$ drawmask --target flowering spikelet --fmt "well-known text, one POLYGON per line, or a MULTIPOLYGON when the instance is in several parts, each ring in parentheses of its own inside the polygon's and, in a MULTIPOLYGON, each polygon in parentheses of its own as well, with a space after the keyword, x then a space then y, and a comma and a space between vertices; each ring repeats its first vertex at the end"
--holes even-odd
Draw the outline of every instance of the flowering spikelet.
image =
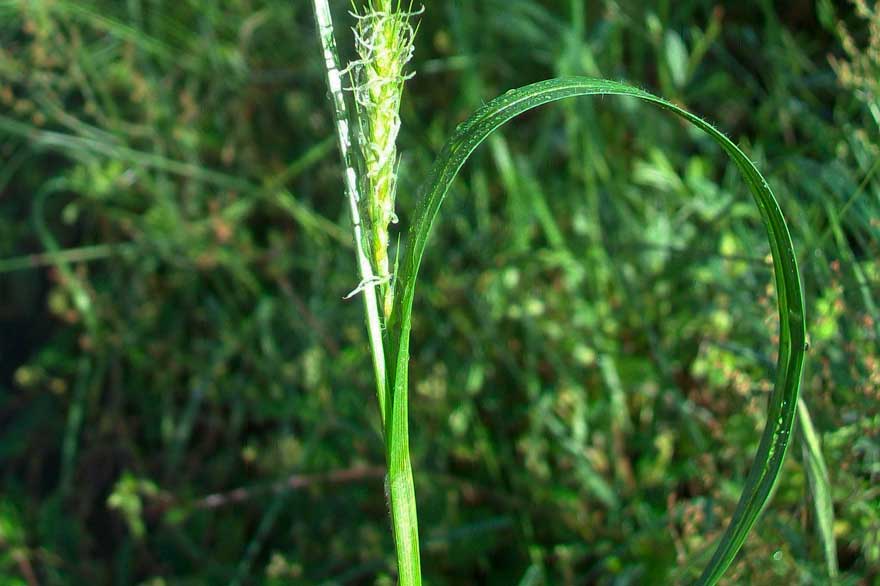
POLYGON ((357 19, 357 25, 354 30, 359 59, 350 64, 348 70, 351 75, 358 120, 358 138, 363 166, 361 191, 363 198, 364 215, 368 224, 366 245, 380 285, 380 298, 386 320, 390 314, 393 300, 393 290, 389 257, 389 224, 396 221, 394 206, 396 191, 397 154, 396 141, 400 125, 399 109, 404 82, 410 77, 405 72, 405 67, 412 56, 415 30, 409 20, 414 14, 410 7, 403 9, 400 0, 366 0, 362 10, 354 14, 357 19))

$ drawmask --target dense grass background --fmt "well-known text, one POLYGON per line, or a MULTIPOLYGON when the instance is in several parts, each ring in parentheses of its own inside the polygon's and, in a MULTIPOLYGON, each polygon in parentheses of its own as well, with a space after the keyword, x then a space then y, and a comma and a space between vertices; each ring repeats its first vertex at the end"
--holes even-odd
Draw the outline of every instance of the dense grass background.
MULTIPOLYGON (((310 3, 300 0, 41 0, 0 1, 0 585, 392 584, 394 561, 381 477, 383 457, 360 302, 340 300, 358 282, 310 3)), ((426 580, 428 584, 684 584, 700 568, 735 504, 759 435, 776 349, 772 275, 763 228, 745 188, 717 148, 670 117, 625 99, 581 100, 550 105, 491 139, 462 173, 424 264, 413 334, 411 425, 426 580)), ((454 126, 481 103, 512 87, 560 74, 626 79, 688 107, 721 127, 745 149, 769 179, 790 222, 804 275, 811 342, 803 390, 823 445, 832 480, 842 584, 880 585, 880 318, 876 306, 880 283, 880 62, 863 48, 880 46, 880 18, 868 5, 797 0, 777 11, 776 3, 488 0, 430 2, 421 20, 414 70, 404 103, 398 212, 406 227, 419 183, 454 126)), ((798 439, 776 495, 724 583, 765 585, 828 583, 798 439)), ((349 48, 347 4, 339 2, 340 46, 349 48)))

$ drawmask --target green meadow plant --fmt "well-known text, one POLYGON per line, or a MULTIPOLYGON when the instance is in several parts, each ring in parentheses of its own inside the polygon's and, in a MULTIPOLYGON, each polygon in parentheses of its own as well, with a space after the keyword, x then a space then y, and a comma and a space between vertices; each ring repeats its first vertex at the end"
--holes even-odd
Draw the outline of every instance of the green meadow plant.
POLYGON ((459 125, 440 153, 420 190, 420 199, 406 241, 393 268, 389 260, 389 224, 394 221, 397 161, 395 141, 400 125, 399 108, 415 31, 412 7, 393 0, 369 0, 356 10, 355 43, 359 58, 345 69, 340 68, 328 0, 314 0, 315 13, 334 112, 354 235, 360 283, 353 292, 363 296, 387 457, 387 488, 397 556, 399 583, 405 586, 421 585, 417 513, 409 450, 408 403, 411 318, 418 273, 434 223, 454 179, 475 149, 495 131, 521 114, 558 100, 590 96, 618 96, 639 100, 683 119, 710 137, 736 165, 760 212, 772 253, 780 327, 776 379, 767 410, 765 427, 740 500, 727 528, 696 584, 707 586, 716 584, 734 559, 772 493, 789 446, 799 401, 799 390, 806 348, 805 315, 801 279, 790 233, 778 203, 766 180, 744 152, 711 124, 671 102, 625 83, 581 77, 555 78, 514 89, 485 104, 459 125))

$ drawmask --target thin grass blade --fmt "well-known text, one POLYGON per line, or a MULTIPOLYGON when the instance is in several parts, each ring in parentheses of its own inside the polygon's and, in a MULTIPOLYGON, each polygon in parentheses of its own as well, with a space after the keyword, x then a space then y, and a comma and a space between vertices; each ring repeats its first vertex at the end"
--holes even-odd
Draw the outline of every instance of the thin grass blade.
POLYGON ((798 401, 798 421, 802 442, 803 457, 806 468, 816 519, 816 525, 823 550, 828 577, 833 584, 839 575, 837 553, 837 547, 833 529, 834 523, 834 513, 830 479, 827 467, 822 452, 820 441, 805 401, 801 397, 798 401))
POLYGON ((483 106, 458 128, 442 150, 423 188, 398 276, 399 291, 388 327, 391 334, 390 362, 391 404, 388 409, 389 470, 392 513, 415 514, 415 503, 407 501, 413 496, 408 445, 407 401, 409 346, 412 307, 418 271, 433 224, 453 180, 472 152, 495 130, 518 115, 548 103, 570 97, 596 95, 616 95, 636 98, 673 113, 707 133, 726 153, 739 169, 758 207, 765 226, 773 257, 780 324, 780 342, 775 386, 769 401, 766 426, 736 511, 710 562, 697 583, 702 586, 714 586, 732 562, 769 498, 788 448, 796 412, 805 351, 804 307, 800 276, 790 235, 777 201, 766 181, 747 156, 729 139, 707 122, 670 102, 634 87, 616 82, 578 77, 548 80, 510 91, 483 106))

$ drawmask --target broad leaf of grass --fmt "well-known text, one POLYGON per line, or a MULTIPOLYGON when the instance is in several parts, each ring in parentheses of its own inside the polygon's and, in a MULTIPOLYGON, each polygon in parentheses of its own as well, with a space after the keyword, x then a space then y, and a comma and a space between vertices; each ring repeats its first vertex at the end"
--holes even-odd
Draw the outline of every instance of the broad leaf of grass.
MULTIPOLYGON (((453 180, 472 152, 495 130, 518 115, 545 104, 570 97, 596 95, 614 95, 634 97, 676 114, 707 133, 728 155, 739 169, 760 211, 770 244, 774 264, 780 324, 780 344, 775 386, 770 398, 765 429, 736 511, 709 564, 698 581, 699 585, 714 585, 732 562, 767 501, 778 476, 789 444, 796 411, 805 350, 804 308, 799 271, 789 231, 778 204, 766 181, 746 155, 730 140, 706 121, 667 101, 642 90, 617 82, 577 77, 547 80, 510 91, 483 106, 458 128, 442 150, 422 190, 421 199, 410 230, 407 248, 401 261, 394 309, 388 325, 389 344, 389 405, 386 432, 388 451, 390 499, 399 553, 408 550, 409 558, 418 558, 418 536, 412 475, 408 446, 407 400, 409 347, 412 308, 418 271, 433 224, 453 180)), ((400 558, 402 576, 406 573, 406 561, 400 558)))

